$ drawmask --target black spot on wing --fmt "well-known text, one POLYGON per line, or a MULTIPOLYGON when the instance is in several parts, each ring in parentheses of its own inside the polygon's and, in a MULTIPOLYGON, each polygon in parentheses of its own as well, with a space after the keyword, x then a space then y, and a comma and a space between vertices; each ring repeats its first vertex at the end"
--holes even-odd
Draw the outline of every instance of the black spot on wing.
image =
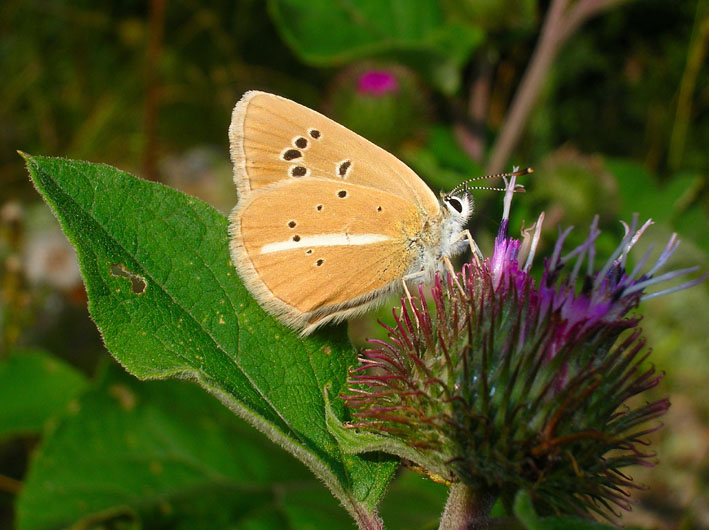
POLYGON ((291 176, 294 177, 301 177, 305 176, 308 172, 307 168, 303 166, 293 166, 290 171, 291 176))
POLYGON ((299 150, 293 149, 288 149, 283 153, 282 158, 287 161, 293 160, 294 159, 299 158, 303 155, 302 154, 299 150))
POLYGON ((351 166, 351 162, 350 160, 346 160, 341 162, 338 166, 337 171, 339 176, 344 178, 347 174, 351 166))

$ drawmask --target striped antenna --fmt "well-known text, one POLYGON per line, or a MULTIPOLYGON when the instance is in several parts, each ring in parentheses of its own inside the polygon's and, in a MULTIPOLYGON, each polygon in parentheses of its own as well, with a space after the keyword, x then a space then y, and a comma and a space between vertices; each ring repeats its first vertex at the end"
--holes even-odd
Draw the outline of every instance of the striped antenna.
MULTIPOLYGON (((477 190, 500 191, 507 191, 507 188, 493 187, 484 187, 480 186, 472 187, 468 187, 467 185, 463 187, 466 193, 471 190, 477 190)), ((514 193, 524 193, 527 191, 522 184, 515 184, 514 193)))
MULTIPOLYGON (((468 187, 468 183, 476 181, 497 178, 503 178, 515 176, 520 176, 533 173, 535 171, 531 168, 528 168, 520 170, 506 173, 482 176, 470 179, 467 180, 459 184, 447 194, 450 196, 462 189, 467 193, 467 191, 476 189, 481 190, 505 191, 505 188, 483 187, 468 187)), ((515 189, 515 192, 523 192, 524 190, 523 186, 519 185, 521 189, 519 190, 515 189)))

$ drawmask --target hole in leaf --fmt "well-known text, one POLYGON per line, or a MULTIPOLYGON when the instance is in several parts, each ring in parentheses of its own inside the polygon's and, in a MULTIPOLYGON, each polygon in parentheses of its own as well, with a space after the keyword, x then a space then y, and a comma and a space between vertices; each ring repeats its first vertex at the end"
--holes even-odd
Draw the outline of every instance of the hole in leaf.
POLYGON ((145 280, 140 276, 126 269, 124 265, 120 264, 112 264, 110 271, 112 276, 115 277, 128 279, 131 283, 131 289, 133 293, 139 295, 145 292, 147 285, 145 280))

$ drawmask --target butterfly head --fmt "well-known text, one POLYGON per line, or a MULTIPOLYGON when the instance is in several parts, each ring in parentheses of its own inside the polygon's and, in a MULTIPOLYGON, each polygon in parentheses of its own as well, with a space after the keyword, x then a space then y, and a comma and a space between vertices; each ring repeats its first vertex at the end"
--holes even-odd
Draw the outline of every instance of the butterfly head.
MULTIPOLYGON (((516 170, 511 173, 505 173, 472 178, 460 183, 447 194, 441 193, 441 199, 446 209, 445 213, 450 221, 449 223, 456 223, 462 226, 465 224, 473 212, 473 200, 470 194, 470 190, 482 190, 507 191, 507 180, 505 180, 505 187, 469 186, 469 183, 480 180, 502 177, 503 178, 528 174, 534 172, 530 167, 522 170, 516 170)), ((519 184, 515 184, 514 188, 514 192, 524 192, 524 187, 519 184)))
POLYGON ((473 201, 471 196, 464 192, 465 193, 448 194, 442 195, 442 201, 448 217, 461 225, 465 224, 473 212, 473 201))

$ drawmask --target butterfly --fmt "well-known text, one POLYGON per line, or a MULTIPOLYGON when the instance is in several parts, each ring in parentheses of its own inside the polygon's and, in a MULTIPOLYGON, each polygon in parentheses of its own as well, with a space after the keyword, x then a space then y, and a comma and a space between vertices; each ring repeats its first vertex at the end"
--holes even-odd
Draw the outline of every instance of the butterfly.
POLYGON ((443 266, 443 261, 462 252, 466 246, 463 228, 474 210, 466 188, 444 195, 439 199, 413 170, 391 154, 322 114, 282 97, 259 91, 248 91, 235 106, 229 131, 230 148, 239 200, 230 215, 230 251, 233 262, 245 286, 265 310, 305 336, 325 323, 351 318, 376 306, 408 280, 428 283, 443 266))

